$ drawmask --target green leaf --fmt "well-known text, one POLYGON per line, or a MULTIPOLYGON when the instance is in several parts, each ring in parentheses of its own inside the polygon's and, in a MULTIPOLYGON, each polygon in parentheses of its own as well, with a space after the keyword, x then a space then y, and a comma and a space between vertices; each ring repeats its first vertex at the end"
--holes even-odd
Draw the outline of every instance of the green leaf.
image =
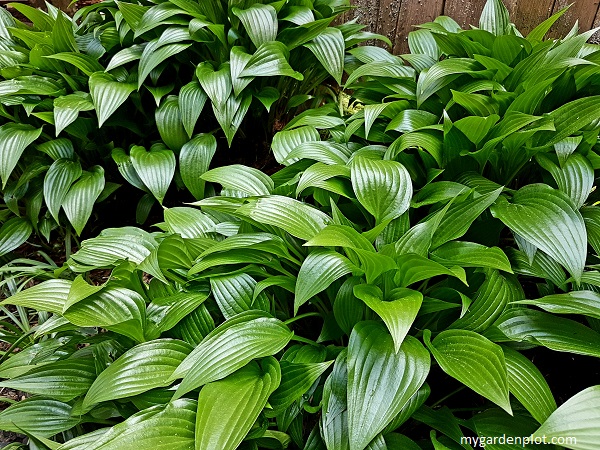
POLYGON ((136 44, 129 47, 123 49, 119 51, 112 57, 105 70, 106 72, 110 72, 110 71, 127 63, 140 59, 144 49, 144 45, 136 44))
POLYGON ((104 169, 100 166, 94 166, 88 171, 83 171, 81 177, 71 186, 62 203, 63 208, 67 217, 78 235, 80 235, 87 222, 91 215, 95 202, 102 192, 105 186, 104 169))
POLYGON ((255 305, 252 308, 254 299, 253 296, 256 282, 249 274, 243 273, 238 273, 219 276, 214 276, 210 278, 210 282, 212 295, 226 320, 232 317, 239 313, 253 309, 263 309, 255 305))
POLYGON ((488 0, 485 5, 480 18, 479 27, 480 28, 489 32, 497 36, 508 34, 510 25, 509 12, 501 0, 488 0))
POLYGON ((304 126, 295 129, 282 131, 275 134, 272 144, 272 150, 276 160, 278 163, 283 164, 284 162, 288 165, 296 161, 286 160, 289 154, 302 143, 318 141, 320 140, 320 135, 316 128, 309 126, 304 126))
POLYGON ((298 308, 319 293, 326 289, 332 283, 343 276, 359 269, 348 260, 348 259, 335 251, 323 249, 316 249, 309 254, 302 264, 298 273, 295 291, 294 310, 294 314, 298 314, 298 308))
POLYGON ((280 351, 291 340, 292 334, 287 327, 280 321, 270 317, 264 312, 252 310, 237 315, 227 320, 208 335, 204 339, 180 365, 172 375, 171 380, 184 377, 175 394, 175 398, 179 398, 186 393, 203 385, 223 378, 244 366, 253 359, 272 355, 280 351))
POLYGON ((363 301, 368 307, 379 315, 386 325, 393 339, 395 352, 398 353, 402 343, 407 335, 418 313, 422 303, 423 296, 420 292, 404 288, 392 289, 385 300, 383 293, 377 286, 363 284, 354 287, 354 292, 355 296, 363 301))
POLYGON ((21 291, 3 301, 2 305, 7 304, 32 308, 38 311, 46 311, 57 314, 62 314, 63 307, 66 301, 72 284, 72 280, 53 279, 55 280, 48 280, 21 291))
POLYGON ((385 130, 385 131, 394 130, 403 133, 407 133, 415 131, 421 128, 427 127, 436 124, 439 120, 436 115, 426 111, 413 109, 406 109, 401 111, 390 121, 385 130))
POLYGON ((87 54, 70 52, 66 52, 64 53, 58 53, 46 56, 46 57, 63 61, 73 65, 84 73, 85 75, 90 76, 95 72, 100 72, 104 71, 104 67, 99 63, 97 59, 87 54))
POLYGON ((289 51, 285 45, 278 41, 272 41, 261 44, 246 65, 244 69, 239 76, 242 77, 248 77, 253 76, 257 77, 276 76, 288 76, 300 81, 304 78, 302 74, 293 70, 293 68, 288 64, 289 51))
POLYGON ((271 195, 252 201, 238 209, 238 212, 260 223, 275 226, 281 228, 293 236, 306 240, 313 238, 320 231, 333 221, 328 215, 317 209, 307 204, 287 197, 275 195, 271 195))
MULTIPOLYGON (((196 199, 200 199, 204 197, 205 182, 201 177, 208 169, 211 161, 217 150, 217 142, 215 138, 212 134, 200 134, 195 136, 182 147, 179 154, 179 164, 181 177, 185 185, 196 199)), ((180 110, 181 108, 181 94, 180 96, 180 110)))
POLYGON ((61 360, 33 368, 23 375, 11 379, 0 382, 0 386, 18 390, 34 394, 45 395, 54 399, 67 402, 85 393, 92 384, 96 376, 96 367, 92 358, 69 358, 71 359, 61 360))
POLYGON ((542 41, 547 33, 555 22, 569 9, 571 5, 568 5, 542 22, 533 29, 527 36, 527 40, 531 42, 542 41))
POLYGON ((471 242, 452 241, 441 246, 431 253, 433 260, 446 265, 458 265, 462 267, 484 267, 502 270, 509 273, 513 272, 508 258, 500 248, 496 247, 487 247, 483 245, 471 242))
POLYGON ((33 435, 43 437, 49 437, 71 428, 77 425, 81 419, 71 415, 72 407, 68 404, 55 400, 36 397, 26 399, 12 405, 0 413, 0 429, 20 433, 24 431, 33 435))
POLYGON ((456 79, 462 74, 471 74, 477 72, 481 67, 478 62, 471 59, 453 58, 448 58, 437 63, 429 69, 422 71, 417 84, 417 105, 419 106, 432 95, 456 79))
POLYGON ((233 8, 232 11, 240 20, 254 45, 259 48, 262 44, 277 40, 278 26, 277 12, 273 6, 256 3, 246 9, 233 8))
POLYGON ((74 438, 61 446, 56 450, 134 450, 151 447, 158 445, 168 450, 188 450, 194 446, 194 427, 196 419, 197 402, 189 399, 181 399, 166 404, 150 407, 130 416, 124 421, 110 428, 106 428, 74 438))
POLYGON ((556 314, 581 314, 595 318, 600 319, 600 294, 593 291, 585 290, 580 290, 559 294, 549 295, 536 300, 522 300, 514 303, 530 305, 536 306, 548 312, 556 314))
POLYGON ((55 134, 57 136, 67 127, 75 121, 79 117, 79 112, 92 110, 94 109, 94 105, 89 94, 80 92, 54 98, 54 123, 56 131, 55 134))
POLYGON ((352 186, 360 203, 375 217, 377 224, 397 218, 409 208, 413 190, 409 172, 403 165, 395 161, 381 161, 360 157, 354 157, 351 169, 352 186))
POLYGON ((30 125, 10 122, 0 126, 0 176, 2 180, 2 188, 5 188, 9 178, 26 148, 40 136, 42 132, 42 128, 35 128, 30 125))
POLYGON ((179 109, 182 123, 185 130, 190 138, 192 137, 195 126, 198 120, 208 97, 198 82, 194 81, 183 86, 179 93, 179 109))
POLYGON ((552 413, 556 408, 556 403, 549 387, 544 377, 533 363, 529 359, 518 352, 508 347, 503 348, 507 369, 509 390, 525 407, 538 422, 543 423, 552 413))
POLYGON ((434 340, 430 343, 430 331, 425 331, 424 339, 427 346, 444 372, 451 376, 502 408, 511 415, 512 413, 509 397, 507 370, 502 348, 477 333, 466 330, 445 330, 438 334, 434 340))
POLYGON ((0 255, 4 255, 16 249, 28 239, 34 229, 28 219, 18 217, 14 217, 3 223, 0 229, 0 255))
POLYGON ((201 175, 201 178, 207 181, 221 184, 225 188, 239 191, 251 196, 269 195, 274 188, 274 183, 270 177, 257 169, 238 164, 221 167, 218 167, 208 171, 201 175))
POLYGON ((156 38, 156 40, 149 42, 144 49, 139 61, 138 90, 139 90, 150 73, 160 64, 169 58, 180 53, 190 47, 193 44, 186 44, 176 43, 165 45, 161 45, 160 40, 156 38))
POLYGON ((370 252, 375 252, 373 245, 361 234, 349 226, 343 225, 328 225, 310 240, 303 245, 308 246, 333 247, 340 247, 364 250, 370 252))
POLYGON ((543 184, 535 184, 523 187, 514 194, 512 204, 503 198, 491 208, 492 214, 503 222, 512 230, 543 251, 566 268, 578 283, 581 278, 587 253, 587 234, 582 216, 574 207, 569 198, 561 192, 543 184))
POLYGON ((555 180, 559 189, 570 197, 576 209, 580 209, 583 205, 592 190, 594 182, 594 170, 589 160, 584 156, 578 153, 569 155, 565 161, 560 161, 560 166, 556 164, 548 157, 542 154, 537 154, 536 159, 543 168, 549 171, 555 180))
POLYGON ((339 29, 330 27, 324 30, 309 43, 304 44, 315 56, 327 71, 336 81, 341 86, 344 69, 345 43, 343 34, 339 29))
POLYGON ((323 388, 322 413, 319 425, 323 439, 328 449, 349 450, 348 426, 347 417, 347 383, 348 379, 347 366, 347 350, 345 349, 337 356, 332 372, 326 381, 323 388))
POLYGON ((382 324, 374 322, 361 322, 355 326, 348 343, 348 429, 350 450, 364 450, 368 445, 391 421, 418 390, 425 381, 430 369, 430 358, 428 353, 420 342, 410 336, 405 339, 399 351, 395 352, 392 338, 382 324))
POLYGON ((564 444, 567 448, 575 450, 592 450, 596 448, 600 434, 600 411, 598 407, 600 403, 600 386, 592 386, 575 395, 568 400, 555 411, 552 414, 533 435, 534 438, 539 438, 546 435, 546 439, 558 438, 572 438, 564 444))
POLYGON ((505 311, 494 325, 507 339, 518 342, 526 342, 536 345, 542 345, 552 350, 592 356, 600 357, 600 334, 587 327, 573 320, 566 319, 542 312, 523 308, 510 308, 505 311))
POLYGON ((177 96, 168 96, 155 111, 155 118, 157 127, 162 140, 171 150, 178 152, 184 144, 188 142, 188 136, 183 126, 178 100, 177 96))
POLYGON ((259 364, 252 362, 222 380, 212 382, 203 387, 198 398, 198 410, 196 424, 196 450, 211 450, 216 449, 235 450, 247 434, 265 406, 269 395, 279 386, 281 379, 281 372, 278 362, 273 358, 266 358, 259 364))
POLYGON ((130 152, 130 155, 133 166, 146 187, 149 189, 161 205, 175 173, 176 165, 176 159, 174 154, 171 150, 163 149, 156 149, 148 152, 142 147, 138 146, 133 146, 130 152))
POLYGON ((215 71, 211 64, 207 62, 200 63, 196 70, 196 75, 202 88, 210 99, 214 108, 219 111, 223 111, 232 90, 232 83, 230 69, 228 64, 223 65, 219 70, 215 71))
POLYGON ((280 99, 280 92, 276 88, 267 86, 260 91, 254 94, 254 97, 258 99, 263 105, 269 113, 272 105, 280 99))
POLYGON ((105 401, 134 396, 152 389, 170 385, 169 379, 174 371, 192 350, 191 346, 184 342, 172 339, 156 339, 136 346, 127 351, 102 372, 98 376, 87 392, 82 407, 86 411, 93 405, 105 401))
POLYGON ((165 209, 164 213, 165 221, 168 227, 169 231, 180 234, 184 238, 191 239, 201 237, 205 237, 208 232, 214 228, 215 224, 211 218, 198 209, 187 207, 177 207, 165 209))
POLYGON ((136 87, 133 83, 125 83, 117 81, 112 75, 101 72, 98 72, 91 75, 89 81, 90 92, 98 118, 100 128, 104 123, 128 98, 130 93, 134 91, 136 87))

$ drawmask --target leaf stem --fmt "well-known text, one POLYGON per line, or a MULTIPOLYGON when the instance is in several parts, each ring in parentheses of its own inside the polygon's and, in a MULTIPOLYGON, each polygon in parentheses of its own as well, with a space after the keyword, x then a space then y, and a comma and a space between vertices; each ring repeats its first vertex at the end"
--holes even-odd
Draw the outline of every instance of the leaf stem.
POLYGON ((298 320, 308 317, 321 317, 321 314, 317 312, 310 312, 302 314, 301 314, 295 317, 293 317, 283 322, 287 325, 292 323, 298 320))

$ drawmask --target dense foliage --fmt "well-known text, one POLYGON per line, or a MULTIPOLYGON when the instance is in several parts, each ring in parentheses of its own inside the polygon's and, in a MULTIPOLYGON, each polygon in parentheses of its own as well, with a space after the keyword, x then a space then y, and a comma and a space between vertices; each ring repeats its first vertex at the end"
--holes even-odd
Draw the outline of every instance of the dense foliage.
MULTIPOLYGON (((576 437, 566 448, 594 450, 600 438, 600 386, 590 386, 558 406, 546 378, 524 352, 542 348, 586 358, 600 358, 600 206, 596 205, 595 173, 599 169, 600 93, 600 47, 586 43, 591 34, 574 31, 561 40, 543 40, 559 13, 522 38, 499 0, 488 0, 478 29, 461 30, 451 18, 441 17, 410 34, 411 55, 394 56, 379 47, 364 46, 348 50, 345 78, 323 65, 348 90, 333 101, 295 116, 273 139, 274 158, 285 166, 271 176, 245 164, 208 168, 217 140, 210 134, 196 135, 207 158, 186 168, 199 194, 194 205, 164 207, 164 219, 153 232, 134 227, 110 228, 86 241, 51 278, 14 294, 2 303, 49 313, 20 351, 0 362, 1 384, 33 395, 0 413, 0 428, 29 435, 32 447, 65 450, 122 450, 146 448, 213 450, 298 448, 306 450, 473 449, 465 437, 523 436, 576 437), (108 279, 101 285, 96 277, 109 271, 108 279)), ((157 200, 172 181, 174 164, 157 156, 139 178, 157 200)), ((180 14, 163 2, 137 15, 163 11, 162 21, 180 14)), ((146 156, 174 150, 131 148, 131 159, 146 156)), ((304 6, 323 2, 293 2, 299 16, 304 6)), ((267 13, 258 2, 251 15, 267 13)), ((250 34, 246 45, 263 46, 250 34)), ((245 13, 230 9, 243 24, 245 13)), ((273 2, 281 11, 292 2, 273 2)), ((221 71, 211 63, 200 70, 221 71)), ((237 95, 232 82, 227 95, 237 95)))

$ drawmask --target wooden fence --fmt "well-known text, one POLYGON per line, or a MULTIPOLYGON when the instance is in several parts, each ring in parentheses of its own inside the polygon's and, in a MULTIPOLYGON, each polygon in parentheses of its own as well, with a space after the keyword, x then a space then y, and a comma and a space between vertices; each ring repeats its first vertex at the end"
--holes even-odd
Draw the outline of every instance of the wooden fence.
MULTIPOLYGON (((392 51, 396 54, 408 52, 407 36, 414 26, 429 21, 440 15, 450 16, 462 26, 478 25, 480 14, 487 0, 350 0, 356 9, 345 14, 345 19, 358 18, 360 23, 368 25, 368 29, 387 36, 393 43, 392 51)), ((573 2, 573 0, 503 0, 510 13, 511 20, 524 35, 543 20, 573 2)), ((581 32, 600 26, 600 0, 576 0, 567 12, 560 18, 551 31, 550 36, 564 36, 578 19, 581 32)), ((600 32, 591 40, 600 43, 600 32)))

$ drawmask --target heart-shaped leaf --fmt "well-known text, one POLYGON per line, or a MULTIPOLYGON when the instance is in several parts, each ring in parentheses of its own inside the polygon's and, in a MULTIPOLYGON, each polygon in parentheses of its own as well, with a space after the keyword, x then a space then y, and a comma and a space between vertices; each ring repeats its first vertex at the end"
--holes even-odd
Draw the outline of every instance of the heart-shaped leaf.
POLYGON ((176 159, 174 154, 171 150, 163 149, 156 149, 148 152, 142 147, 138 146, 133 146, 130 152, 131 160, 137 173, 144 184, 152 193, 161 205, 175 172, 176 166, 176 159))

